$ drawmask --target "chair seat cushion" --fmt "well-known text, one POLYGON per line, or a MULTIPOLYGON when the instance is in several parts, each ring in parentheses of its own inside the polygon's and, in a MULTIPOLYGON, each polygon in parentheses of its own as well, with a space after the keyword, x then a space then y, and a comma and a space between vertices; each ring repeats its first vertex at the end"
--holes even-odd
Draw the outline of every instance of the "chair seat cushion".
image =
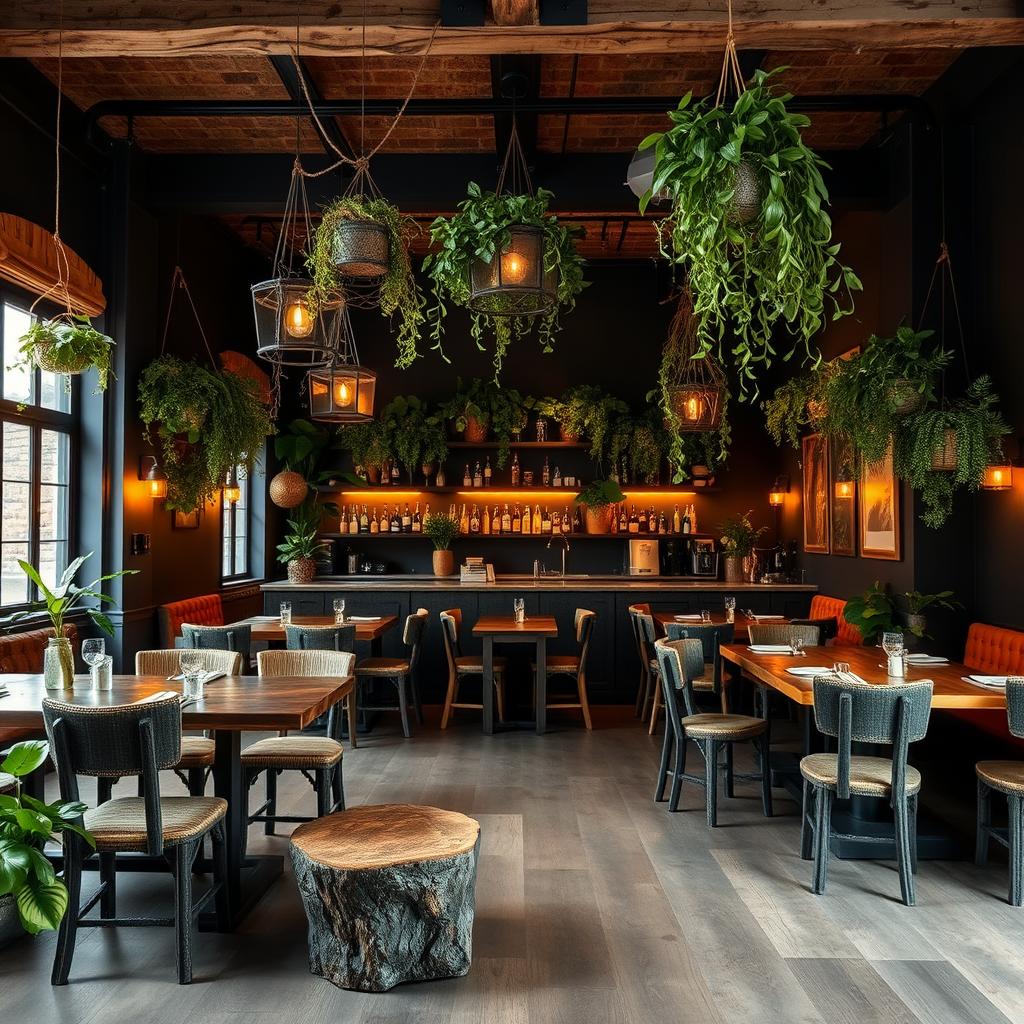
POLYGON ((977 776, 988 785, 993 788, 1005 793, 1017 794, 1024 793, 1024 762, 1020 761, 1000 760, 1002 761, 987 761, 979 762, 976 766, 977 776))
MULTIPOLYGON (((852 755, 850 766, 850 790, 852 794, 863 796, 886 797, 891 791, 892 763, 891 759, 862 755, 852 755)), ((838 777, 838 755, 834 753, 818 753, 803 757, 800 764, 801 775, 810 782, 831 789, 836 789, 838 777)), ((906 770, 906 790, 909 795, 920 791, 922 780, 920 771, 908 764, 906 770)))
POLYGON ((356 676, 396 676, 410 674, 410 664, 408 659, 384 657, 369 657, 360 660, 356 665, 355 672, 356 676))
POLYGON ((767 727, 767 722, 760 718, 750 716, 718 713, 701 713, 682 718, 682 724, 688 737, 696 739, 741 739, 753 737, 764 733, 767 727))
POLYGON ((6 794, 15 793, 17 786, 17 780, 15 776, 6 773, 0 772, 0 794, 6 794))
MULTIPOLYGON (((457 656, 455 660, 458 673, 473 674, 474 673, 479 674, 483 672, 482 658, 475 655, 457 656)), ((500 656, 493 657, 493 667, 495 672, 504 672, 507 664, 507 658, 500 656)))
MULTIPOLYGON (((579 658, 575 655, 548 655, 545 660, 546 668, 548 673, 561 673, 576 674, 579 669, 579 658)), ((531 670, 536 672, 536 663, 531 662, 531 670)))
POLYGON ((695 691, 702 692, 709 692, 714 690, 715 683, 713 677, 702 677, 691 680, 692 687, 695 691))
MULTIPOLYGON (((140 797, 110 799, 84 814, 84 826, 94 837, 98 851, 144 851, 146 847, 145 800, 140 797)), ((216 797, 161 797, 160 802, 164 843, 168 846, 173 846, 202 836, 226 815, 227 801, 216 797)))
POLYGON ((213 766, 215 756, 215 743, 214 739, 198 736, 183 736, 181 740, 181 757, 176 768, 187 769, 213 766))
POLYGON ((297 735, 282 737, 272 737, 257 741, 244 749, 241 754, 241 765, 248 767, 274 767, 298 769, 318 769, 332 767, 341 760, 343 753, 341 744, 327 737, 297 735))

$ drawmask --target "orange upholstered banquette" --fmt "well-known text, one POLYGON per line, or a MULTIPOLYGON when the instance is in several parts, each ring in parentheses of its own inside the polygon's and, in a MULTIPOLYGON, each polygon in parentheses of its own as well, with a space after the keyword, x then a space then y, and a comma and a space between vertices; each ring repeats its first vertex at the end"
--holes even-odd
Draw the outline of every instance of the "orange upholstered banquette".
POLYGON ((160 606, 158 610, 158 621, 161 646, 168 649, 173 647, 175 638, 181 635, 181 624, 216 626, 225 624, 222 601, 220 594, 212 594, 187 599, 160 606))
POLYGON ((840 599, 824 595, 813 595, 808 618, 813 619, 821 619, 836 618, 838 626, 838 632, 834 642, 835 646, 862 646, 862 638, 857 628, 847 623, 843 615, 846 602, 840 599))
MULTIPOLYGON (((966 666, 984 674, 1003 675, 1024 674, 1024 632, 974 622, 969 628, 963 661, 966 666)), ((1005 711, 964 710, 955 713, 961 718, 983 730, 1018 746, 1024 745, 1021 740, 1013 737, 1009 732, 1005 711)))

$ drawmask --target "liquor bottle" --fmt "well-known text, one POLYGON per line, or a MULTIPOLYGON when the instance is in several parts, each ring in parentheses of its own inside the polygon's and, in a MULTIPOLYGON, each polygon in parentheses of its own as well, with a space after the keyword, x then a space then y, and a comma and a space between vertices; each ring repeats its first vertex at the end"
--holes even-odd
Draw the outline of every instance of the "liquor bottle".
POLYGON ((465 468, 463 480, 463 486, 468 488, 472 486, 472 478, 469 464, 467 463, 465 468))
POLYGON ((637 532, 642 534, 648 532, 648 527, 647 512, 642 506, 638 518, 638 523, 637 532))
POLYGON ((395 534, 403 532, 403 524, 397 503, 396 502, 390 521, 390 533, 395 534))
POLYGON ((522 519, 521 532, 523 534, 528 535, 532 533, 531 512, 528 502, 525 507, 522 519))
POLYGON ((519 504, 517 503, 514 508, 511 523, 511 530, 513 534, 518 534, 522 532, 522 518, 519 504))
POLYGON ((692 525, 688 507, 685 507, 682 522, 682 533, 685 535, 691 533, 692 525))
POLYGON ((369 519, 366 505, 364 503, 359 522, 359 533, 366 534, 370 532, 369 519))
POLYGON ((681 519, 677 503, 674 508, 672 523, 672 533, 679 535, 682 531, 681 519))
POLYGON ((551 533, 554 535, 562 534, 561 515, 556 509, 551 518, 551 533))
POLYGON ((517 451, 513 456, 513 460, 511 468, 511 483, 512 487, 518 487, 520 484, 520 466, 517 451))
POLYGON ((627 529, 629 534, 637 534, 639 531, 639 520, 636 513, 635 505, 632 505, 627 529))
POLYGON ((469 519, 467 515, 465 502, 462 505, 460 520, 460 533, 465 534, 469 534, 469 519))
POLYGON ((551 474, 547 455, 545 457, 542 472, 542 485, 545 487, 550 486, 551 480, 551 474))
POLYGON ((342 505, 339 520, 339 533, 343 534, 347 534, 348 528, 347 505, 342 505))
POLYGON ((543 531, 542 515, 539 503, 535 505, 532 523, 532 534, 541 534, 543 531))
MULTIPOLYGON (((412 519, 411 528, 411 532, 416 533, 422 533, 422 518, 421 516, 419 502, 417 502, 412 519)), ((429 504, 427 507, 429 515, 429 504)))
POLYGON ((541 534, 552 534, 552 520, 547 506, 545 506, 541 521, 541 534))
POLYGON ((665 536, 668 532, 668 523, 664 511, 659 514, 658 523, 658 533, 665 536))
POLYGON ((494 509, 492 523, 492 533, 499 535, 508 532, 504 527, 502 518, 499 512, 498 506, 496 504, 494 509))
POLYGON ((492 470, 488 456, 486 459, 483 475, 483 485, 488 488, 492 482, 492 470))
POLYGON ((563 479, 559 468, 556 464, 552 485, 556 488, 561 488, 563 479))
POLYGON ((691 532, 695 533, 699 532, 697 521, 697 514, 695 504, 691 503, 690 510, 690 514, 691 532))
POLYGON ((355 534, 360 532, 360 527, 357 509, 357 507, 354 503, 351 508, 349 523, 349 534, 355 534))
POLYGON ((479 460, 476 461, 472 479, 472 486, 475 488, 479 488, 483 486, 483 477, 479 460))
POLYGON ((481 527, 479 512, 476 504, 473 504, 469 522, 469 530, 470 534, 479 534, 481 527))
MULTIPOLYGON (((572 526, 572 532, 577 533, 583 533, 584 531, 580 506, 576 504, 574 511, 572 526)), ((613 533, 614 531, 614 520, 613 522, 613 533)))
POLYGON ((391 465, 390 476, 392 484, 397 484, 400 480, 400 471, 398 467, 397 461, 393 461, 391 465))
POLYGON ((369 532, 372 534, 379 534, 380 530, 380 526, 378 520, 376 507, 375 506, 369 523, 369 532))
POLYGON ((500 532, 503 534, 511 533, 512 529, 512 518, 509 509, 508 503, 505 503, 503 512, 500 521, 500 532))
POLYGON ((618 520, 618 532, 623 533, 629 532, 629 522, 626 514, 624 502, 620 504, 618 520))
POLYGON ((488 536, 491 532, 491 521, 489 511, 489 507, 485 505, 481 526, 482 526, 482 533, 488 536))
POLYGON ((412 533, 412 522, 413 522, 408 503, 406 503, 401 520, 401 524, 402 532, 407 533, 412 533))

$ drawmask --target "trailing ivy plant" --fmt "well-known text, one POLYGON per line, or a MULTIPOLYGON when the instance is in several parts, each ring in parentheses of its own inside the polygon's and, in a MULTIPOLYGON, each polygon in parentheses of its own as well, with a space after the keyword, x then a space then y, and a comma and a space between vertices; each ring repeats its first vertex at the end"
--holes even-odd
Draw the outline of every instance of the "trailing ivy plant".
POLYGON ((209 370, 194 361, 163 355, 143 369, 137 392, 146 441, 152 441, 154 429, 161 448, 161 462, 168 479, 168 508, 186 511, 197 509, 214 496, 231 468, 240 465, 250 467, 258 460, 267 436, 274 432, 267 408, 261 401, 256 383, 231 372, 209 370))
POLYGON ((776 95, 770 80, 776 72, 756 71, 750 85, 729 109, 704 100, 693 103, 689 92, 668 115, 673 126, 640 142, 640 149, 656 146, 656 161, 651 189, 641 198, 641 210, 663 189, 671 195, 672 209, 660 228, 662 251, 675 262, 685 265, 694 294, 698 338, 703 352, 731 350, 740 380, 742 398, 751 382, 756 396, 756 368, 776 356, 772 335, 783 327, 796 337, 781 358, 789 359, 800 346, 809 360, 819 358, 811 342, 829 315, 834 319, 853 311, 852 293, 862 287, 855 273, 838 261, 839 245, 832 242, 827 190, 820 171, 827 166, 803 141, 800 131, 811 123, 806 116, 786 110, 790 94, 776 95), (756 214, 746 220, 739 213, 736 193, 749 190, 752 175, 761 198, 756 214))
POLYGON ((657 413, 653 411, 641 416, 627 414, 620 417, 614 422, 609 435, 608 456, 611 469, 611 479, 618 480, 624 476, 636 483, 656 481, 660 473, 662 462, 667 455, 669 439, 657 413))
POLYGON ((502 387, 490 380, 473 379, 467 387, 459 376, 455 395, 439 409, 439 416, 444 420, 450 420, 457 431, 465 431, 469 416, 488 426, 499 446, 497 458, 497 466, 502 469, 506 464, 512 436, 524 429, 527 419, 527 399, 516 390, 502 387))
MULTIPOLYGON (((105 391, 111 372, 111 362, 115 343, 112 338, 95 329, 88 316, 63 314, 50 320, 35 320, 20 340, 19 352, 23 358, 23 364, 35 365, 48 372, 70 375, 79 374, 93 366, 97 371, 99 392, 105 391)), ((70 390, 70 378, 66 383, 70 390)))
POLYGON ((339 432, 339 445, 350 453, 354 466, 382 470, 391 462, 395 455, 391 448, 389 433, 385 424, 380 419, 345 426, 339 432))
POLYGON ((390 448, 396 457, 405 467, 409 475, 410 483, 414 482, 414 474, 420 471, 420 467, 427 463, 443 462, 448 454, 443 417, 437 413, 431 413, 427 405, 416 396, 396 396, 381 412, 380 419, 386 430, 390 448))
POLYGON ((819 368, 791 378, 778 387, 772 397, 761 404, 766 416, 766 428, 778 447, 785 441, 796 449, 800 448, 802 428, 815 422, 812 410, 820 400, 820 393, 823 376, 819 368))
POLYGON ((413 273, 408 250, 409 222, 396 207, 383 198, 352 195, 337 198, 325 208, 306 257, 306 264, 313 280, 309 295, 310 308, 315 315, 322 304, 338 292, 341 286, 337 276, 334 254, 334 239, 339 224, 351 220, 373 221, 382 225, 388 233, 389 251, 387 272, 380 284, 379 307, 383 316, 390 319, 398 315, 396 367, 407 369, 419 355, 418 346, 424 315, 425 299, 413 273))
POLYGON ((521 223, 542 228, 544 233, 544 271, 558 273, 556 305, 548 315, 517 314, 515 296, 506 294, 500 297, 508 306, 495 312, 471 312, 471 334, 479 349, 486 350, 485 338, 493 335, 493 356, 496 381, 510 344, 528 335, 535 326, 543 352, 551 353, 555 334, 560 330, 560 314, 571 311, 580 292, 587 285, 583 278, 583 260, 576 251, 571 230, 547 212, 553 193, 539 188, 535 195, 497 195, 470 181, 466 199, 458 204, 458 212, 450 218, 437 217, 430 228, 434 250, 425 257, 423 267, 432 281, 435 304, 426 312, 434 348, 443 354, 444 321, 449 304, 468 308, 471 295, 470 272, 475 261, 490 262, 510 240, 510 228, 521 223))
POLYGON ((582 384, 571 387, 561 398, 554 416, 563 431, 590 440, 590 456, 599 464, 603 462, 607 449, 610 431, 615 419, 628 413, 629 409, 626 403, 596 386, 582 384))
POLYGON ((941 527, 950 514, 955 491, 959 486, 973 492, 979 488, 987 465, 1001 455, 1000 440, 1010 429, 996 407, 998 400, 989 377, 983 374, 970 384, 964 397, 954 402, 940 404, 911 416, 897 433, 894 448, 895 473, 921 495, 925 509, 920 518, 927 525, 934 528, 941 527), (948 430, 955 433, 956 467, 951 471, 933 469, 933 456, 944 447, 948 430))

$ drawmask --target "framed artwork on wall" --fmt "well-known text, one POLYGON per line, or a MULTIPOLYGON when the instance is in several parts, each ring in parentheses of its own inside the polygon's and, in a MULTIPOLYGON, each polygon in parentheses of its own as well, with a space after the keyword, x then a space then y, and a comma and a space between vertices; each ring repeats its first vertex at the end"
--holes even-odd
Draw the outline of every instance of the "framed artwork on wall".
POLYGON ((900 498, 899 483, 894 476, 891 444, 884 458, 872 463, 865 463, 862 469, 860 484, 860 554, 862 558, 900 560, 900 498))
POLYGON ((829 457, 830 500, 830 545, 832 554, 849 557, 856 556, 857 485, 856 460, 852 445, 845 439, 834 438, 831 442, 829 457))
POLYGON ((184 512, 176 509, 172 514, 172 525, 174 529, 198 529, 200 525, 200 510, 196 509, 190 512, 184 512))
POLYGON ((812 434, 802 439, 804 551, 811 553, 829 553, 829 455, 827 439, 822 434, 812 434))

